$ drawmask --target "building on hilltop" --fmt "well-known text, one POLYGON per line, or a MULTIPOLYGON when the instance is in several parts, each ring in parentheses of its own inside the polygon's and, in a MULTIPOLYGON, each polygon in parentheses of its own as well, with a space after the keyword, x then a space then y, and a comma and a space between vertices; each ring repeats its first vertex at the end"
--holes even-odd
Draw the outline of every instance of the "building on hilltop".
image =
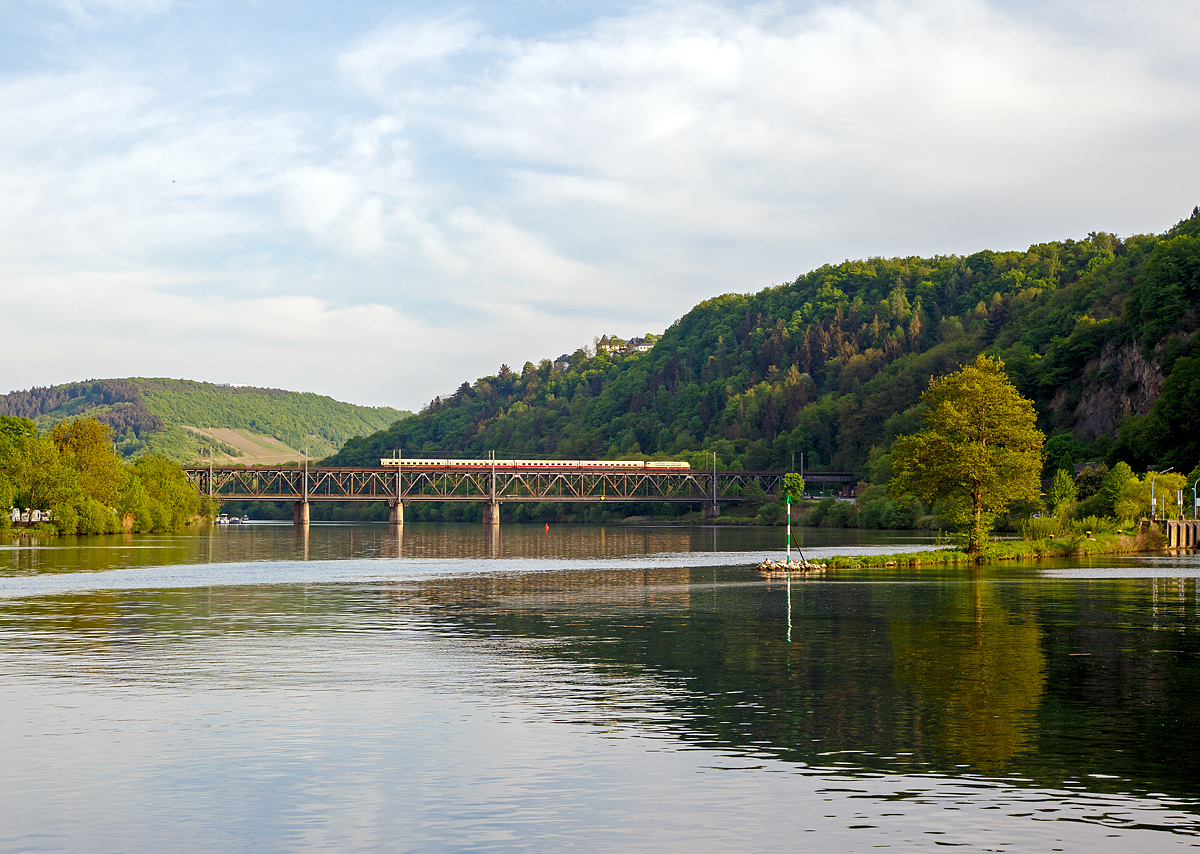
POLYGON ((621 339, 615 336, 605 335, 596 340, 596 353, 602 352, 607 353, 624 352, 625 342, 621 339))

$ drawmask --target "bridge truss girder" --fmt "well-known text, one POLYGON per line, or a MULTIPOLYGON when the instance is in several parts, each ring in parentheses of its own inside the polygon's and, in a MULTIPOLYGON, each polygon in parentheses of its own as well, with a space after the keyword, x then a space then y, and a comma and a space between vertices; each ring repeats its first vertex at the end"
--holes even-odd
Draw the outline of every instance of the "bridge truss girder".
POLYGON ((769 496, 780 489, 783 473, 719 471, 715 474, 716 490, 713 494, 714 473, 693 470, 680 472, 500 469, 459 468, 438 470, 400 471, 390 468, 321 468, 307 469, 262 467, 214 468, 209 468, 194 467, 185 469, 188 480, 200 493, 224 500, 301 501, 442 501, 583 503, 606 502, 720 503, 744 501, 746 492, 756 483, 769 496))

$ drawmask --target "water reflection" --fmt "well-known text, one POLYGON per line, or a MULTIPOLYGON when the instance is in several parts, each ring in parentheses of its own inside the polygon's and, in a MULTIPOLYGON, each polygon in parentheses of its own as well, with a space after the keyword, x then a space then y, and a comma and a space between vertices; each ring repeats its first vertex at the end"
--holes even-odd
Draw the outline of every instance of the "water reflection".
MULTIPOLYGON (((208 826, 195 810, 216 808, 246 847, 312 847, 305 821, 336 830, 319 843, 340 848, 462 848, 490 838, 497 846, 554 848, 583 839, 589 848, 782 847, 813 830, 812 849, 836 851, 943 843, 1030 852, 1068 846, 1127 852, 1197 842, 1200 737, 1192 723, 1200 670, 1197 580, 1165 576, 1176 564, 1124 561, 1160 575, 1105 579, 1105 565, 1058 566, 1050 580, 1034 567, 847 573, 766 581, 744 566, 688 566, 686 558, 712 554, 712 530, 500 528, 412 525, 403 529, 312 527, 307 534, 284 527, 161 542, 155 549, 117 538, 104 558, 51 548, 7 551, 7 585, 32 584, 48 574, 145 568, 140 587, 0 599, 0 713, 8 723, 0 744, 14 772, 0 786, 0 818, 35 816, 78 850, 97 848, 75 823, 134 822, 147 803, 172 822, 208 826), (152 563, 202 555, 263 562, 255 582, 173 588, 179 567, 152 563), (416 560, 452 552, 475 569, 430 577, 403 571, 416 560), (596 555, 657 555, 675 549, 677 561, 604 565, 596 555), (310 570, 304 583, 288 582, 298 562, 310 570), (378 560, 401 561, 379 578, 378 560)), ((165 843, 150 828, 125 849, 165 843)), ((32 837, 8 836, 9 847, 48 848, 32 837)), ((757 533, 738 534, 729 542, 758 548, 757 533)))
MULTIPOLYGON (((67 538, 46 540, 12 539, 0 547, 0 575, 48 572, 89 572, 140 566, 292 560, 409 559, 508 559, 595 558, 658 554, 783 551, 783 536, 779 529, 663 526, 501 525, 498 530, 474 524, 410 523, 404 526, 316 524, 305 527, 262 523, 195 530, 177 534, 67 538)), ((805 548, 897 548, 887 532, 816 529, 803 533, 805 548)), ((903 548, 932 546, 931 537, 916 535, 903 539, 903 548)))
POLYGON ((1036 742, 1037 712, 1045 684, 1045 665, 1039 627, 1034 616, 1021 611, 1006 587, 977 580, 943 589, 938 608, 923 615, 903 615, 890 621, 895 678, 919 694, 926 716, 923 727, 940 754, 988 773, 1003 773, 1017 755, 1033 748, 1036 742))

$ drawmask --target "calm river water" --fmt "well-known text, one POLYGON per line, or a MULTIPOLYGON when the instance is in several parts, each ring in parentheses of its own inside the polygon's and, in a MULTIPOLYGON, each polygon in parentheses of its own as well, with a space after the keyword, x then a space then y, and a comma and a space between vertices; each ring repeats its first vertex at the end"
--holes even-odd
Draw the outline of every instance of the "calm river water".
MULTIPOLYGON (((1154 852, 1200 847, 1200 560, 1192 554, 979 568, 833 572, 816 580, 764 581, 749 566, 780 548, 781 530, 506 526, 495 539, 477 526, 409 524, 400 536, 381 526, 314 525, 305 536, 290 527, 252 524, 183 535, 0 544, 0 850, 25 852, 558 850, 619 851, 932 849, 949 845, 984 851, 1154 852)), ((915 548, 930 541, 852 532, 804 531, 806 555, 915 548)))

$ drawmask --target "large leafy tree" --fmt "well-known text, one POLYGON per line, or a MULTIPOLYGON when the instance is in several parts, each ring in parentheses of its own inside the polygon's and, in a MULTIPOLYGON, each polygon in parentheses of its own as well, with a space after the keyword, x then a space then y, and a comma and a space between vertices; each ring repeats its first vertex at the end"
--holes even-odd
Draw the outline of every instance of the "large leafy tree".
POLYGON ((111 426, 92 417, 57 423, 49 436, 59 449, 63 462, 78 472, 80 484, 88 496, 107 506, 115 506, 122 491, 128 474, 113 446, 113 430, 111 426))
POLYGON ((9 474, 12 483, 16 489, 18 499, 31 509, 45 509, 74 504, 83 499, 84 493, 80 485, 77 472, 64 462, 58 447, 49 437, 37 436, 30 438, 25 438, 15 445, 10 455, 9 474))
POLYGON ((980 354, 972 365, 933 381, 921 398, 925 408, 924 429, 917 434, 898 438, 893 448, 891 494, 897 498, 912 492, 928 504, 941 503, 943 516, 952 519, 964 536, 968 553, 978 557, 996 515, 1018 501, 1033 501, 1039 498, 1044 436, 1037 428, 1033 403, 1022 396, 1009 381, 1002 361, 980 354))

